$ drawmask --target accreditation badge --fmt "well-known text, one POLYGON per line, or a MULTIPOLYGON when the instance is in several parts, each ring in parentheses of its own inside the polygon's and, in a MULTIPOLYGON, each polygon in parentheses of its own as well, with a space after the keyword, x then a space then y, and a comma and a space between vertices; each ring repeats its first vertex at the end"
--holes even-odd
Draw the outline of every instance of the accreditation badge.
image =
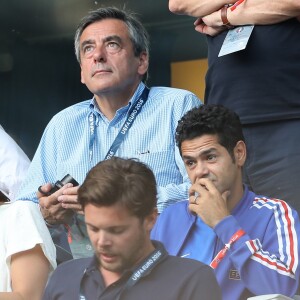
POLYGON ((246 47, 252 32, 254 25, 248 25, 244 26, 240 26, 229 30, 226 36, 218 56, 219 57, 245 49, 246 47))

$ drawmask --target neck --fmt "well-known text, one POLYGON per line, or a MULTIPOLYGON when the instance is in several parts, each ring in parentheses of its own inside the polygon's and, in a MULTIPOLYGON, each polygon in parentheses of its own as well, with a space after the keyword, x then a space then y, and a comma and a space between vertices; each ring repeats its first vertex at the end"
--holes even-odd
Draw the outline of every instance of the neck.
MULTIPOLYGON (((125 270, 118 272, 116 272, 105 269, 100 265, 99 267, 100 273, 101 273, 106 287, 114 283, 119 280, 122 276, 125 270)), ((133 266, 130 268, 133 269, 143 261, 155 248, 150 240, 148 241, 151 242, 147 245, 145 249, 141 258, 137 260, 133 266)))
POLYGON ((114 272, 107 270, 101 267, 100 266, 100 271, 102 275, 104 282, 104 283, 106 287, 109 286, 120 279, 122 275, 122 273, 114 272))
POLYGON ((99 109, 109 120, 113 119, 116 113, 116 111, 122 107, 126 106, 138 87, 139 82, 130 88, 126 87, 126 89, 98 93, 94 95, 96 101, 99 109))
POLYGON ((227 205, 228 209, 230 212, 230 214, 235 207, 241 200, 243 196, 244 192, 244 187, 241 180, 241 183, 236 186, 234 190, 230 191, 230 193, 229 197, 227 201, 227 205))

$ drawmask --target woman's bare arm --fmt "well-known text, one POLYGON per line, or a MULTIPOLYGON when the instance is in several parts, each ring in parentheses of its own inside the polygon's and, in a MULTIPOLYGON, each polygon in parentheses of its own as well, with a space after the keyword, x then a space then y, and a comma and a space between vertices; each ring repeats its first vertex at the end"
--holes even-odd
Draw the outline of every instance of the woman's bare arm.
POLYGON ((29 250, 18 253, 12 256, 11 263, 11 274, 12 288, 13 292, 8 292, 0 293, 0 300, 40 300, 43 294, 45 286, 46 285, 50 269, 50 265, 41 248, 40 245, 36 245, 34 248, 29 250))

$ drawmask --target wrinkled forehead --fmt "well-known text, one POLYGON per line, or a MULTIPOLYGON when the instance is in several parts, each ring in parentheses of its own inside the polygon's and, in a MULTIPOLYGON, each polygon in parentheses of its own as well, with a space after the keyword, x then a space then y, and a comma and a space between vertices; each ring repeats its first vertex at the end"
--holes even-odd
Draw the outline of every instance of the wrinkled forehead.
POLYGON ((193 149, 198 149, 215 148, 222 147, 219 141, 218 135, 214 134, 203 134, 203 135, 195 137, 190 139, 186 139, 182 141, 181 147, 181 151, 184 152, 193 149))
POLYGON ((105 19, 97 21, 86 26, 84 30, 82 32, 80 38, 80 42, 84 41, 83 40, 91 38, 91 37, 96 38, 104 39, 109 36, 119 36, 123 38, 129 38, 129 31, 127 26, 125 22, 121 20, 109 18, 110 19, 105 19))

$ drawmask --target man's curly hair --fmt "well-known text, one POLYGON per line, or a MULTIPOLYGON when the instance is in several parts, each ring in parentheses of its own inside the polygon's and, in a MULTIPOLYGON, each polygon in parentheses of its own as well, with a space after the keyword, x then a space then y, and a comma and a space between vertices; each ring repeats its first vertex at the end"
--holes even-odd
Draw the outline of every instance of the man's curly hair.
POLYGON ((183 141, 193 139, 208 134, 217 135, 219 143, 226 148, 234 161, 234 156, 233 151, 238 141, 245 141, 239 116, 234 112, 221 105, 202 105, 202 106, 194 108, 187 112, 178 123, 176 131, 176 142, 181 155, 181 146, 183 141))

